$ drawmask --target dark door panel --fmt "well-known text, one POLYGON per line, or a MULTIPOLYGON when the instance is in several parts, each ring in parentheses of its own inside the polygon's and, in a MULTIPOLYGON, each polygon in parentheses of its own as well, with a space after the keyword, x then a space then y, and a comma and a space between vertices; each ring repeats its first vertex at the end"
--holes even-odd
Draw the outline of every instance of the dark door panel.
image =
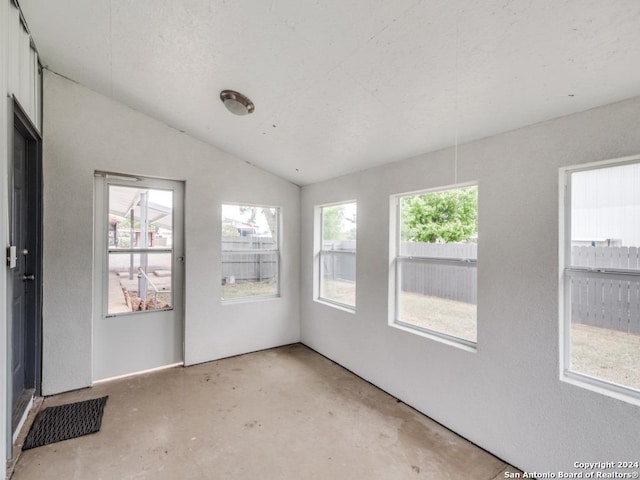
POLYGON ((18 252, 16 266, 12 271, 13 280, 12 285, 12 381, 13 404, 12 428, 15 428, 23 413, 20 409, 25 409, 23 395, 34 386, 27 385, 26 379, 27 361, 26 357, 28 348, 26 335, 27 325, 27 293, 25 277, 27 265, 27 256, 23 255, 22 251, 27 248, 27 240, 28 234, 26 226, 28 216, 26 167, 27 159, 27 141, 19 130, 14 129, 14 137, 12 211, 12 220, 11 243, 16 246, 18 252))
POLYGON ((10 435, 14 432, 34 393, 39 393, 41 365, 41 164, 41 138, 19 105, 15 102, 13 142, 13 151, 11 173, 10 241, 17 251, 16 267, 11 270, 11 311, 9 345, 11 360, 11 430, 10 435))

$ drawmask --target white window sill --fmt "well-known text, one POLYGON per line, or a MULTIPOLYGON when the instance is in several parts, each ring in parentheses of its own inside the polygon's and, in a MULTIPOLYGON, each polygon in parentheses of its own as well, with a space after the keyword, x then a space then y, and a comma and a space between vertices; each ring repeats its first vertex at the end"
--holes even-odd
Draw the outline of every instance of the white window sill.
POLYGON ((432 340, 452 346, 471 353, 477 353, 477 344, 472 342, 467 343, 467 341, 461 340, 457 340, 453 337, 443 334, 441 335, 436 332, 431 332, 394 321, 390 321, 388 325, 393 328, 394 328, 432 340))
POLYGON ((586 389, 600 394, 638 406, 640 406, 640 392, 623 386, 604 381, 578 373, 570 371, 561 372, 560 380, 566 383, 586 389))
POLYGON ((248 303, 252 303, 268 301, 280 300, 282 296, 278 295, 272 296, 265 296, 245 297, 229 299, 221 299, 221 303, 223 306, 228 305, 234 305, 248 303))
POLYGON ((355 307, 351 307, 347 305, 342 304, 321 298, 315 298, 314 301, 320 304, 337 309, 343 311, 347 313, 353 314, 357 313, 355 307))

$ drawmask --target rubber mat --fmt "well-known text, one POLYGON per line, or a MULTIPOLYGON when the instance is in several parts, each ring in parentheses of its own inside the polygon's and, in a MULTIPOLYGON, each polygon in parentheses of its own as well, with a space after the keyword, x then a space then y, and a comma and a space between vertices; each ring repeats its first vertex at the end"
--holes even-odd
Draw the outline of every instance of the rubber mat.
POLYGON ((49 407, 41 411, 37 416, 21 450, 25 450, 93 433, 100 431, 104 409, 108 396, 104 397, 57 406, 49 407))

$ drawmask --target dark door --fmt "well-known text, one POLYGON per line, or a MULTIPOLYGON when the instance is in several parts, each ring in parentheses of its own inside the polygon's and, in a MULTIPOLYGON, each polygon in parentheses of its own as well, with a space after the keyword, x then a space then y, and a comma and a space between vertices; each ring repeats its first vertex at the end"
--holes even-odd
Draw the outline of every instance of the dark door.
POLYGON ((17 255, 15 268, 11 269, 11 329, 10 344, 12 375, 12 420, 11 431, 14 432, 32 397, 39 392, 40 362, 40 246, 41 202, 39 137, 33 133, 33 127, 17 111, 14 119, 11 212, 11 245, 15 246, 17 255))

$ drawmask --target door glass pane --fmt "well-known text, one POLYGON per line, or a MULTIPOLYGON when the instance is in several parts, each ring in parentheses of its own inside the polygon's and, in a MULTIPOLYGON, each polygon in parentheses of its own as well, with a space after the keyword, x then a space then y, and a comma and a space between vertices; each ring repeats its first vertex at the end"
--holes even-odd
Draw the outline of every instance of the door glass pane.
POLYGON ((108 292, 107 313, 111 315, 121 313, 169 309, 173 307, 172 261, 173 257, 172 252, 152 253, 156 249, 172 249, 173 211, 173 191, 169 190, 113 185, 108 186, 108 292))
POLYGON ((133 249, 170 248, 172 244, 172 226, 173 192, 169 190, 154 189, 109 185, 108 245, 110 250, 119 249, 133 249))
POLYGON ((172 253, 137 253, 109 252, 108 257, 108 271, 109 277, 108 286, 108 314, 114 314, 141 311, 171 309, 173 305, 172 278, 172 253))

